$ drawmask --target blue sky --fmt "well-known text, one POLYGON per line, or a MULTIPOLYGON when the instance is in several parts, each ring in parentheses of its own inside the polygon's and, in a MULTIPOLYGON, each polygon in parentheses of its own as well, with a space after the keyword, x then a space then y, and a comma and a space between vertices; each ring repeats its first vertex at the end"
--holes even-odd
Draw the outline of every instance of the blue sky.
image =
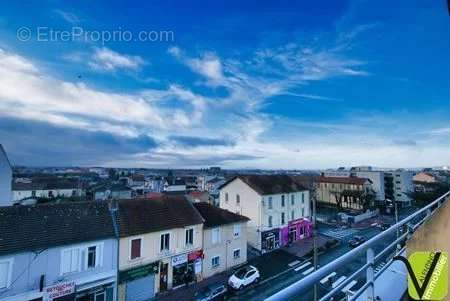
POLYGON ((431 1, 318 1, 199 1, 187 4, 176 1, 151 1, 131 3, 108 1, 80 1, 70 4, 60 1, 0 4, 0 139, 14 164, 59 166, 88 165, 135 167, 202 167, 218 165, 228 168, 318 168, 358 165, 372 165, 382 167, 411 167, 447 165, 450 161, 450 76, 450 21, 445 0, 431 1), (99 39, 97 33, 114 34, 115 38, 99 39), (141 39, 141 33, 152 37, 152 41, 141 39), (61 34, 51 39, 50 30, 61 34), (61 32, 66 32, 70 38, 62 38, 61 32))

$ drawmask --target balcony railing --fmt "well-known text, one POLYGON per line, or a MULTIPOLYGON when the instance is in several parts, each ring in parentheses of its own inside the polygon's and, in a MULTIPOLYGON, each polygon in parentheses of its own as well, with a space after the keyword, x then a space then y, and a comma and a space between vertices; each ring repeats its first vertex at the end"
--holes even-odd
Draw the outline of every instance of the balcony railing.
POLYGON ((284 301, 311 290, 315 284, 319 284, 320 280, 354 260, 356 256, 366 253, 366 263, 351 275, 321 298, 320 301, 330 300, 330 298, 336 295, 346 286, 365 272, 366 276, 365 282, 348 300, 354 301, 365 292, 368 300, 374 300, 374 292, 375 280, 388 268, 393 259, 388 260, 381 270, 374 274, 374 263, 387 257, 390 251, 395 250, 396 254, 403 253, 405 248, 399 248, 400 244, 409 238, 416 229, 425 221, 445 202, 449 199, 450 191, 449 191, 428 205, 422 208, 369 240, 363 244, 336 259, 266 299, 266 301, 284 301), (374 245, 384 241, 396 233, 397 237, 394 241, 375 256, 373 249, 374 245))

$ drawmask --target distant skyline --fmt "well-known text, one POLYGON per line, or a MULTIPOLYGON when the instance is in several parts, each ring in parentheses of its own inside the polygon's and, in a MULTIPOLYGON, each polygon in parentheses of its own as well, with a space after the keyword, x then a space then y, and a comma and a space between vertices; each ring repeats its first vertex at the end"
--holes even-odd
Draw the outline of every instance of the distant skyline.
POLYGON ((0 140, 14 165, 41 166, 96 166, 162 168, 200 168, 215 166, 231 169, 319 169, 343 166, 368 165, 384 167, 421 167, 450 165, 450 38, 450 21, 446 1, 344 1, 225 1, 186 3, 175 1, 130 2, 104 1, 68 3, 57 1, 0 3, 0 140), (95 33, 116 34, 115 41, 97 39, 95 33), (65 42, 61 32, 73 33, 65 42), (147 34, 147 40, 137 39, 140 33, 147 34))

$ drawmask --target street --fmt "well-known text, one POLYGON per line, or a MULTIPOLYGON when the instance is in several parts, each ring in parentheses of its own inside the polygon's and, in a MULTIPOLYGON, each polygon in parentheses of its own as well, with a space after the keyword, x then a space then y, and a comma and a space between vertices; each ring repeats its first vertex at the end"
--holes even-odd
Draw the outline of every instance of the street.
MULTIPOLYGON (((306 273, 312 265, 301 268, 303 264, 299 264, 296 268, 269 281, 256 286, 250 287, 241 292, 236 296, 232 297, 231 300, 262 300, 270 296, 289 285, 299 280, 307 275, 306 273)), ((361 235, 367 240, 380 232, 378 228, 372 227, 370 228, 361 230, 349 229, 344 229, 335 231, 336 234, 340 235, 340 245, 327 251, 319 256, 318 262, 319 266, 325 265, 338 257, 352 249, 348 245, 348 241, 355 235, 361 235)), ((365 254, 362 254, 349 264, 342 268, 336 271, 335 280, 341 276, 349 276, 365 263, 365 254)), ((312 300, 313 294, 312 290, 293 300, 312 300)), ((381 244, 375 246, 375 255, 391 242, 393 238, 381 244)), ((319 232, 326 232, 331 230, 331 227, 320 225, 319 232)), ((325 295, 327 288, 319 285, 319 295, 325 295)), ((362 285, 362 280, 352 288, 357 288, 362 285)), ((305 262, 312 263, 312 259, 305 262)))

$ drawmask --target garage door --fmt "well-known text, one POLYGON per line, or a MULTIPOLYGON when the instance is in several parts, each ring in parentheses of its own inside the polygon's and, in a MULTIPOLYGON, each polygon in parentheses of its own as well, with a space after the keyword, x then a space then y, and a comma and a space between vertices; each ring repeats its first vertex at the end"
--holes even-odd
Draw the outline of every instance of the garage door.
POLYGON ((147 300, 155 296, 154 287, 155 282, 154 278, 154 274, 150 275, 127 283, 126 292, 126 301, 142 301, 147 300))

